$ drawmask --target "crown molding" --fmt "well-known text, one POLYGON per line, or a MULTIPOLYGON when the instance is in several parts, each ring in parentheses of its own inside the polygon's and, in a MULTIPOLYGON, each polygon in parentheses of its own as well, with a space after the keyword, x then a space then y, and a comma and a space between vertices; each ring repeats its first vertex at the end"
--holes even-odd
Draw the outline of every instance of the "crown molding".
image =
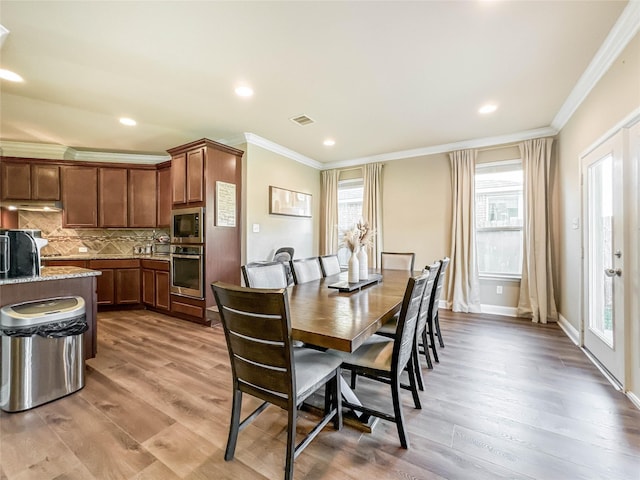
POLYGON ((116 153, 104 152, 84 151, 72 149, 73 151, 73 160, 92 162, 119 163, 152 164, 161 163, 171 159, 170 155, 135 154, 131 153, 116 153))
POLYGON ((259 147, 306 165, 320 170, 326 168, 322 163, 303 155, 288 148, 271 141, 252 133, 246 132, 244 134, 245 142, 259 147))
POLYGON ((374 162, 386 162, 396 160, 418 157, 450 152, 458 150, 489 147, 514 143, 530 139, 552 136, 556 135, 558 131, 550 126, 537 129, 529 130, 505 135, 469 140, 433 146, 382 154, 348 160, 329 163, 321 165, 323 170, 337 168, 344 168, 356 166, 374 162))
POLYGON ((67 160, 72 158, 72 153, 70 148, 62 145, 38 143, 33 143, 9 141, 0 141, 0 153, 4 156, 9 156, 35 158, 63 160, 67 160))
POLYGON ((630 0, 603 43, 552 121, 551 126, 557 130, 561 130, 612 64, 640 29, 640 0, 630 0))

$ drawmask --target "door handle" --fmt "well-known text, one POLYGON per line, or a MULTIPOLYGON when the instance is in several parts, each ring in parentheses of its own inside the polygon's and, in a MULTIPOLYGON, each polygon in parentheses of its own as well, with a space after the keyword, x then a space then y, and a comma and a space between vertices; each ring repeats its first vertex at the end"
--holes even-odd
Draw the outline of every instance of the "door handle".
POLYGON ((620 276, 622 275, 622 270, 618 268, 619 269, 607 268, 609 269, 605 269, 605 275, 609 277, 620 276))

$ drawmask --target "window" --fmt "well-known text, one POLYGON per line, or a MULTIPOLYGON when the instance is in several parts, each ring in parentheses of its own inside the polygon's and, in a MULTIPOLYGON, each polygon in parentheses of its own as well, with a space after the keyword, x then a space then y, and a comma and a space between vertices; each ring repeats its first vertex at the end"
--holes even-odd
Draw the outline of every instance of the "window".
POLYGON ((523 203, 523 175, 521 160, 476 165, 475 188, 475 199, 476 243, 478 259, 479 275, 520 277, 522 269, 522 253, 524 208, 523 203))
MULTIPOLYGON (((338 182, 338 237, 341 242, 344 232, 353 228, 362 217, 363 194, 364 188, 362 177, 357 179, 343 180, 338 182)), ((339 247, 338 256, 341 265, 346 265, 350 255, 350 251, 345 247, 339 247)))

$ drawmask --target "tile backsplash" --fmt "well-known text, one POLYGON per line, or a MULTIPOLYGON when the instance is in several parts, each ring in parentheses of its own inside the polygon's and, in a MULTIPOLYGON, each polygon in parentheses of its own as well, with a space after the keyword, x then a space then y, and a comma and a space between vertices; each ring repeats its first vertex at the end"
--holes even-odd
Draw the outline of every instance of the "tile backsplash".
POLYGON ((157 236, 170 233, 163 229, 71 229, 62 227, 62 212, 42 212, 20 211, 18 219, 19 228, 41 230, 43 238, 47 239, 49 243, 42 250, 42 255, 78 255, 80 246, 87 248, 87 253, 96 254, 132 254, 135 246, 142 246, 153 242, 154 232, 157 236))

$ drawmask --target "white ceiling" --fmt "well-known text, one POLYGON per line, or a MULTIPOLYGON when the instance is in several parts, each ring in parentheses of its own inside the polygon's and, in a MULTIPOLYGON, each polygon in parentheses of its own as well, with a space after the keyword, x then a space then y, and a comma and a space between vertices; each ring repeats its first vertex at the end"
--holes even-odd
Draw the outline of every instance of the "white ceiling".
POLYGON ((0 1, 0 23, 10 31, 1 49, 0 66, 24 76, 24 83, 0 82, 0 139, 4 141, 49 143, 90 150, 163 154, 169 148, 204 137, 232 142, 246 131, 318 162, 337 164, 378 155, 491 137, 507 137, 553 125, 563 107, 624 9, 627 1, 592 1, 256 2, 171 2, 167 1, 113 2, 0 1), (233 89, 240 81, 250 84, 256 92, 250 100, 237 97, 233 89), (489 100, 500 106, 494 114, 482 117, 476 110, 489 100), (316 122, 302 128, 288 119, 304 113, 316 122), (137 127, 124 127, 117 122, 122 115, 137 119, 137 127), (322 143, 327 136, 336 139, 335 147, 325 147, 322 143))

